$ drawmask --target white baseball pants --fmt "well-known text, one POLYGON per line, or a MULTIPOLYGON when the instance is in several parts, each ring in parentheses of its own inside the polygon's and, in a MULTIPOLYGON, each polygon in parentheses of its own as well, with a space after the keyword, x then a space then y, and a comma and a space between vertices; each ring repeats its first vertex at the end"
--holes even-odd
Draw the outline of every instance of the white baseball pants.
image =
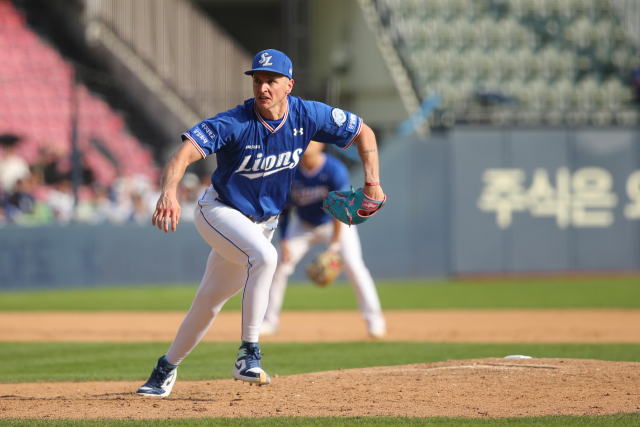
MULTIPOLYGON (((332 221, 316 227, 301 220, 293 214, 286 234, 290 257, 288 262, 280 261, 273 278, 269 295, 269 302, 264 322, 277 329, 288 279, 298 263, 314 245, 321 243, 329 244, 333 237, 334 226, 332 221)), ((385 322, 376 288, 370 273, 363 261, 360 241, 356 227, 341 224, 339 239, 344 271, 355 292, 361 314, 367 324, 370 331, 386 328, 385 322)))
POLYGON ((206 271, 189 311, 179 329, 175 339, 166 355, 167 361, 171 364, 177 365, 192 351, 205 334, 226 301, 242 289, 242 340, 250 342, 258 342, 260 328, 266 311, 272 278, 277 265, 277 251, 270 241, 278 221, 276 217, 261 224, 254 223, 238 211, 216 200, 217 192, 210 186, 203 194, 197 204, 195 214, 195 224, 202 237, 212 248, 206 267, 206 271))

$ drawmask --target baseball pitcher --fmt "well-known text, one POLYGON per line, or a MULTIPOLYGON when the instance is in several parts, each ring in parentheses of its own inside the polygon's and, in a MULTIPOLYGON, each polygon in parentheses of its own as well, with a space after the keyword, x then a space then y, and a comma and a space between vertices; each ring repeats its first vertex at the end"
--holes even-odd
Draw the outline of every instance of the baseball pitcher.
POLYGON ((242 290, 242 341, 232 371, 234 379, 262 385, 269 384, 271 380, 260 364, 262 357, 258 343, 260 330, 267 307, 271 282, 277 265, 277 252, 271 241, 281 211, 288 200, 295 171, 311 139, 335 145, 345 149, 355 142, 364 168, 365 180, 371 185, 364 188, 369 203, 359 216, 375 212, 370 201, 386 199, 379 182, 377 145, 374 134, 357 115, 317 102, 303 100, 290 95, 294 84, 292 63, 284 53, 269 48, 254 56, 251 70, 244 72, 252 77, 254 97, 234 108, 198 123, 182 135, 183 144, 168 161, 163 171, 161 193, 151 223, 167 233, 170 229, 175 232, 180 220, 181 208, 176 198, 177 186, 189 164, 215 154, 218 166, 211 178, 211 185, 202 193, 194 213, 196 226, 203 239, 212 247, 201 283, 190 308, 166 354, 159 358, 148 381, 138 390, 138 394, 149 396, 168 396, 175 382, 179 363, 187 356, 203 337, 226 301, 242 290))

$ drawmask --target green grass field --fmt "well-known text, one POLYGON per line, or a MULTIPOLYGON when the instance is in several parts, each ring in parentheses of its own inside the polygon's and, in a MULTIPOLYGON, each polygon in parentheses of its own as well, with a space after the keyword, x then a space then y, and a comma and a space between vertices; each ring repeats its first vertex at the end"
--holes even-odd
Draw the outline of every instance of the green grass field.
MULTIPOLYGON (((477 308, 495 309, 520 308, 640 308, 640 277, 598 277, 594 278, 488 280, 484 281, 460 280, 445 282, 427 281, 379 281, 377 285, 383 309, 454 309, 477 308)), ((197 289, 196 285, 146 286, 36 291, 0 292, 0 311, 49 310, 74 310, 85 311, 108 310, 188 310, 197 289)), ((288 288, 283 310, 311 310, 356 309, 356 303, 352 289, 348 285, 341 283, 325 288, 319 288, 306 284, 293 285, 288 288)), ((240 310, 240 296, 237 295, 225 305, 224 310, 240 310)))
MULTIPOLYGON (((611 308, 640 309, 640 277, 559 278, 434 282, 409 281, 399 282, 378 282, 378 289, 384 309, 480 309, 611 308)), ((418 363, 524 354, 536 357, 588 358, 606 360, 640 362, 640 344, 484 344, 448 343, 360 342, 353 343, 263 343, 262 348, 264 354, 263 365, 272 374, 284 375, 337 369, 418 363)), ((120 380, 145 381, 156 358, 165 352, 170 343, 1 343, 0 348, 0 383, 58 381, 120 380)), ((302 418, 232 419, 218 418, 150 421, 120 420, 77 421, 0 419, 0 426, 41 426, 45 427, 90 426, 100 427, 113 426, 335 426, 527 426, 640 426, 640 414, 597 417, 548 417, 497 419, 419 418, 302 418)), ((195 293, 196 285, 175 285, 13 292, 0 292, 0 311, 73 310, 77 311, 122 310, 187 310, 195 293)), ((216 343, 202 342, 180 366, 181 380, 228 379, 238 343, 216 343)), ((321 290, 306 284, 289 287, 284 310, 311 310, 356 309, 355 297, 349 286, 341 283, 321 290)), ((237 310, 241 307, 238 295, 225 306, 225 310, 237 310)))
MULTIPOLYGON (((264 355, 262 364, 270 374, 287 375, 310 372, 379 366, 387 366, 444 361, 452 359, 467 359, 491 357, 502 357, 512 354, 524 354, 539 358, 582 358, 606 360, 640 362, 640 344, 487 344, 441 343, 367 342, 351 343, 263 343, 261 347, 264 355)), ((99 380, 146 380, 157 358, 165 353, 171 343, 3 343, 0 347, 0 382, 88 381, 99 380)), ((180 380, 203 380, 228 379, 236 356, 238 343, 221 343, 201 342, 180 366, 180 380)))

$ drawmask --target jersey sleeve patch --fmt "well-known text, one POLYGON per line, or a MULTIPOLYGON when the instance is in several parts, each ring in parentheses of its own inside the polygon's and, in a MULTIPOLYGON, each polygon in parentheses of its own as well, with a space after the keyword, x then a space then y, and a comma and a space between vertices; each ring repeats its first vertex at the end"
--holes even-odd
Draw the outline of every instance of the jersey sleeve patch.
POLYGON ((356 130, 356 128, 358 117, 354 114, 350 113, 349 116, 349 122, 347 126, 347 130, 352 132, 356 130))
POLYGON ((362 119, 355 114, 343 110, 338 108, 333 108, 325 104, 317 102, 313 102, 317 129, 312 139, 320 142, 333 144, 346 150, 359 134, 362 128, 362 119))
POLYGON ((339 127, 340 127, 345 123, 347 119, 346 115, 344 111, 338 108, 334 108, 331 113, 332 118, 335 124, 339 127))
POLYGON ((182 136, 183 140, 188 139, 191 141, 198 150, 202 156, 204 158, 218 150, 223 144, 218 134, 215 123, 210 119, 201 122, 186 132, 182 136))
POLYGON ((215 140, 217 136, 206 122, 200 122, 199 127, 205 135, 206 133, 206 138, 208 138, 208 141, 213 141, 215 140))

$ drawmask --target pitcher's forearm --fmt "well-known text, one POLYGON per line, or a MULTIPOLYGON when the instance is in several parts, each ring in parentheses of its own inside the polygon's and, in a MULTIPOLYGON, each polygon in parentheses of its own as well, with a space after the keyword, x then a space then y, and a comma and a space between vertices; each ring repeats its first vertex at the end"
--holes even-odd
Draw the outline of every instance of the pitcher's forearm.
POLYGON ((161 181, 161 188, 162 194, 175 194, 177 190, 180 181, 183 177, 188 165, 202 158, 201 154, 197 151, 190 141, 185 141, 181 147, 168 160, 163 171, 161 181))
POLYGON ((177 190, 180 181, 184 175, 187 166, 186 162, 179 160, 176 156, 177 153, 174 153, 167 163, 163 171, 161 181, 161 190, 162 194, 175 194, 177 190))
POLYGON ((358 153, 362 163, 365 177, 365 182, 380 182, 379 171, 378 149, 375 135, 371 129, 366 125, 364 123, 360 134, 355 142, 356 142, 358 153))

